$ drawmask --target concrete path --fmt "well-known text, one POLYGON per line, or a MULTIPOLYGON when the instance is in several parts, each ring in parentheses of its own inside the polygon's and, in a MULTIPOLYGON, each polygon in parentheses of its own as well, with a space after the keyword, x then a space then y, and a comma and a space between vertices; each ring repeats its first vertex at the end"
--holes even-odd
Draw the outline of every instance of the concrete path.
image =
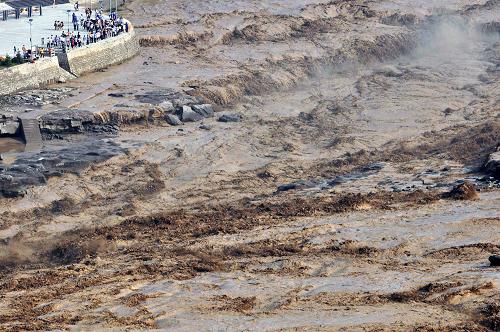
MULTIPOLYGON (((29 49, 30 41, 30 30, 28 18, 26 14, 22 14, 20 19, 16 19, 11 15, 7 21, 0 21, 0 55, 4 55, 8 54, 12 56, 14 46, 20 48, 24 45, 29 49)), ((66 4, 53 7, 43 7, 43 15, 39 17, 38 13, 34 13, 33 17, 32 30, 33 45, 41 45, 41 38, 47 39, 51 35, 60 34, 62 31, 54 31, 53 25, 55 20, 63 21, 65 26, 65 30, 67 30, 68 18, 67 10, 71 10, 70 16, 74 9, 72 4, 66 4)), ((84 13, 84 9, 80 7, 80 11, 76 14, 84 13)), ((74 30, 71 24, 70 31, 74 30)))
MULTIPOLYGON (((14 53, 14 46, 20 48, 24 45, 29 49, 30 41, 30 27, 27 15, 22 14, 20 19, 16 19, 11 15, 7 21, 0 21, 0 46, 0 55, 8 54, 12 56, 14 53)), ((68 15, 67 10, 71 10, 70 16, 73 12, 73 4, 65 4, 52 7, 43 7, 42 11, 43 15, 41 16, 36 13, 33 14, 32 32, 33 40, 33 46, 37 45, 41 45, 42 38, 47 39, 51 35, 60 34, 62 31, 54 31, 54 21, 63 21, 65 26, 65 30, 67 29, 68 19, 68 15)), ((70 30, 74 30, 72 25, 70 30)), ((85 9, 80 9, 81 12, 85 9)))

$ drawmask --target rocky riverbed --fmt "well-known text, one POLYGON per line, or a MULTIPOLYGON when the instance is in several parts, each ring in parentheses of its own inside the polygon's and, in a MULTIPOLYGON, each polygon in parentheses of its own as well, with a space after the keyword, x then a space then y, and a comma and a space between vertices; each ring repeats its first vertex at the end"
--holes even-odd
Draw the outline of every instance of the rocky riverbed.
POLYGON ((38 118, 45 144, 40 151, 22 152, 17 140, 5 141, 0 169, 0 330, 103 330, 240 331, 244 330, 315 331, 495 331, 499 329, 500 273, 498 265, 500 222, 499 160, 500 132, 500 37, 499 32, 500 2, 494 0, 388 1, 201 1, 154 0, 128 1, 121 11, 134 23, 142 48, 139 56, 123 64, 43 89, 0 98, 0 133, 10 135, 18 117, 38 118))

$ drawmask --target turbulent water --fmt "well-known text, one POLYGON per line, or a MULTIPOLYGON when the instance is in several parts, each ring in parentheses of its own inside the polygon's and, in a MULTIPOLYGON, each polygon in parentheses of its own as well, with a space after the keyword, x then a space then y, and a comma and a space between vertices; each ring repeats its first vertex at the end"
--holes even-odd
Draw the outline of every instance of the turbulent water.
POLYGON ((64 83, 63 88, 24 93, 25 98, 9 97, 0 103, 2 109, 16 110, 30 107, 30 97, 46 96, 35 106, 47 139, 41 153, 12 155, 3 165, 0 182, 22 190, 22 195, 0 201, 0 330, 191 330, 367 331, 494 331, 499 329, 499 269, 489 266, 488 256, 500 253, 499 180, 481 166, 499 147, 500 1, 362 1, 198 1, 152 0, 128 2, 120 11, 133 22, 142 47, 139 55, 126 63, 64 83), (200 121, 171 127, 164 119, 182 105, 211 104, 217 113, 200 121), (223 115, 238 115, 239 122, 216 121, 223 115), (71 119, 86 122, 80 127, 71 127, 71 119))

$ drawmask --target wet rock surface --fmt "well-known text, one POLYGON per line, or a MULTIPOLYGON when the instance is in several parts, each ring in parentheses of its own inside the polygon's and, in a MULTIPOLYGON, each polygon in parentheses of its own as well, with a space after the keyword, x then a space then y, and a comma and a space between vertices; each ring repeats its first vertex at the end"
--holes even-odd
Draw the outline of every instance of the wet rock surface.
POLYGON ((236 114, 225 114, 221 116, 217 119, 217 121, 222 122, 240 122, 242 119, 240 115, 236 114))
POLYGON ((18 134, 20 127, 20 123, 16 116, 9 116, 3 115, 1 116, 0 117, 0 135, 14 135, 18 134))
POLYGON ((76 134, 88 132, 102 134, 115 135, 119 129, 118 124, 120 123, 112 118, 105 122, 93 113, 85 110, 59 110, 41 116, 39 120, 41 132, 45 139, 57 138, 65 134, 76 134))
POLYGON ((313 188, 319 186, 322 182, 318 181, 308 180, 300 180, 295 182, 278 186, 277 191, 279 192, 283 192, 291 190, 295 190, 313 188))
POLYGON ((161 105, 165 102, 170 101, 175 108, 180 108, 183 106, 190 106, 201 103, 201 99, 186 94, 182 92, 171 89, 162 89, 158 90, 150 91, 143 94, 139 94, 135 95, 135 99, 136 99, 142 103, 147 103, 155 105, 161 105))
POLYGON ((193 111, 201 115, 205 118, 214 117, 214 110, 211 104, 203 104, 201 105, 193 105, 192 108, 193 111))
MULTIPOLYGON (((179 126, 186 122, 197 122, 214 116, 214 110, 212 104, 194 104, 199 102, 199 99, 171 90, 161 90, 149 94, 136 96, 143 101, 158 102, 158 105, 147 110, 128 107, 102 112, 94 112, 78 109, 61 109, 43 113, 38 118, 41 133, 44 140, 63 140, 67 135, 80 134, 91 134, 105 135, 110 137, 118 134, 121 125, 129 125, 150 123, 159 124, 164 121, 173 126, 179 126), (188 106, 184 104, 193 104, 188 106), (171 100, 164 99, 171 98, 171 100)), ((12 112, 9 114, 3 114, 0 119, 0 135, 6 135, 22 137, 22 133, 20 129, 20 113, 12 112)), ((111 97, 122 98, 127 93, 110 93, 111 97)), ((210 125, 203 125, 201 129, 210 130, 210 125)))
POLYGON ((36 107, 40 107, 46 105, 53 104, 55 105, 59 103, 61 97, 66 96, 74 89, 68 88, 53 88, 51 89, 35 90, 27 91, 20 93, 10 95, 6 95, 0 96, 0 111, 4 111, 9 110, 13 108, 18 109, 23 106, 36 107))
POLYGON ((158 105, 169 99, 173 99, 177 97, 179 95, 178 94, 175 90, 171 89, 167 89, 163 90, 158 90, 149 92, 145 94, 143 94, 135 95, 135 98, 139 101, 143 103, 157 104, 158 105))
POLYGON ((187 106, 183 106, 181 110, 177 113, 182 121, 183 122, 196 122, 201 121, 204 117, 204 116, 194 111, 191 107, 187 106))
POLYGON ((279 186, 277 189, 278 192, 284 191, 304 189, 313 189, 322 190, 331 188, 354 181, 367 178, 371 176, 375 175, 385 167, 385 163, 381 162, 367 165, 349 173, 339 175, 331 179, 325 179, 303 180, 297 181, 292 183, 279 186))
POLYGON ((173 114, 166 114, 165 117, 166 122, 171 125, 176 126, 178 126, 183 124, 179 117, 173 114))
POLYGON ((58 110, 44 115, 39 119, 40 125, 40 129, 44 132, 54 133, 75 132, 82 132, 84 128, 95 124, 95 120, 94 115, 92 112, 81 110, 58 110))
POLYGON ((52 146, 43 148, 41 151, 33 153, 20 153, 12 164, 8 165, 0 164, 0 195, 4 197, 14 197, 23 196, 30 187, 34 186, 38 186, 46 184, 48 178, 62 176, 67 173, 78 174, 83 170, 93 164, 104 161, 112 157, 125 152, 126 151, 111 141, 104 139, 91 138, 87 138, 77 143, 66 143, 58 148, 52 146))
POLYGON ((500 180, 500 151, 493 153, 489 156, 487 161, 486 162, 483 167, 483 170, 498 180, 500 180))
POLYGON ((201 124, 199 127, 200 129, 207 130, 207 131, 212 130, 212 126, 205 124, 201 124))
POLYGON ((489 257, 489 261, 491 266, 500 266, 500 255, 493 255, 489 257))
POLYGON ((175 110, 175 108, 172 102, 170 101, 164 101, 158 105, 163 111, 168 113, 170 112, 174 112, 175 110))

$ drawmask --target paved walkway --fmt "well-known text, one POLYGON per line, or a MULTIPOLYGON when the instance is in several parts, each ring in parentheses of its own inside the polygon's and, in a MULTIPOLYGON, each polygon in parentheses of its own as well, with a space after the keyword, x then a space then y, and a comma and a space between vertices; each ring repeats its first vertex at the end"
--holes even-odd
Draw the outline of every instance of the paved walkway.
MULTIPOLYGON (((21 48, 23 44, 29 49, 30 43, 30 31, 28 17, 24 13, 19 20, 10 15, 8 21, 0 21, 0 55, 4 55, 8 54, 12 56, 14 46, 21 48)), ((62 31, 55 31, 53 27, 54 21, 63 21, 65 25, 65 30, 67 30, 68 18, 67 9, 71 10, 70 16, 74 9, 72 4, 59 5, 46 7, 43 8, 43 15, 39 17, 38 13, 34 13, 32 26, 33 46, 37 45, 41 45, 41 37, 47 39, 50 35, 59 34, 62 31)), ((84 12, 84 8, 81 7, 77 15, 84 12)), ((70 31, 74 30, 71 22, 70 31)))

